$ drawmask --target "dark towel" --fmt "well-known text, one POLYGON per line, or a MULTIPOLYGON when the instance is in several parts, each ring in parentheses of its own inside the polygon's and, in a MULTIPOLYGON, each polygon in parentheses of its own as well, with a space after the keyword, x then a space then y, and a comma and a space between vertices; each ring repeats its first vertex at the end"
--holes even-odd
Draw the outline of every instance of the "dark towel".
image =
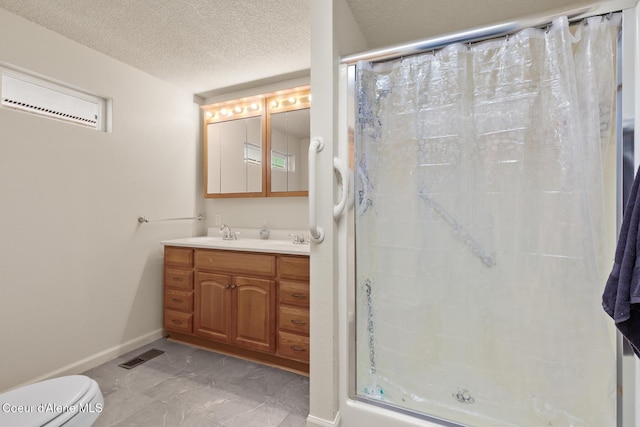
POLYGON ((631 189, 625 210, 616 250, 614 264, 605 287, 602 304, 604 309, 613 319, 618 329, 631 344, 636 355, 640 358, 640 222, 640 197, 638 193, 640 189, 640 173, 637 173, 631 189))

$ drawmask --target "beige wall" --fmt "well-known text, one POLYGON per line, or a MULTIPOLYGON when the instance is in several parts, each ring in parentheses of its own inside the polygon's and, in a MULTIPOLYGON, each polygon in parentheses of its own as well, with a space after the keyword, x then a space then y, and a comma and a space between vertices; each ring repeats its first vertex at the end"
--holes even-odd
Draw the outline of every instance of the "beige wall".
POLYGON ((308 228, 308 197, 264 197, 266 198, 210 199, 205 200, 205 207, 207 219, 207 227, 215 227, 215 215, 220 214, 222 223, 228 225, 232 228, 261 228, 264 222, 269 229, 289 229, 302 230, 308 228))
POLYGON ((3 325, 0 390, 54 374, 77 372, 161 335, 162 263, 160 240, 193 235, 195 221, 181 221, 138 224, 137 217, 143 215, 153 218, 196 216, 200 202, 198 157, 199 115, 192 95, 0 9, 0 61, 43 74, 113 100, 112 133, 104 133, 4 108, 0 108, 0 193, 2 200, 0 227, 0 321, 3 325))

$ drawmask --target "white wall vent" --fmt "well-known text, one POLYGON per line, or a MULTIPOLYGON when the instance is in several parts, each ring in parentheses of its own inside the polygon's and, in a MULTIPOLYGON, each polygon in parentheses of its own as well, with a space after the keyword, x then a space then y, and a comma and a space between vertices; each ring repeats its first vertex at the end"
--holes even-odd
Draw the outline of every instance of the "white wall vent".
POLYGON ((1 86, 1 106, 7 107, 77 124, 100 130, 105 130, 105 116, 107 103, 105 99, 64 86, 45 79, 7 68, 0 68, 1 86))

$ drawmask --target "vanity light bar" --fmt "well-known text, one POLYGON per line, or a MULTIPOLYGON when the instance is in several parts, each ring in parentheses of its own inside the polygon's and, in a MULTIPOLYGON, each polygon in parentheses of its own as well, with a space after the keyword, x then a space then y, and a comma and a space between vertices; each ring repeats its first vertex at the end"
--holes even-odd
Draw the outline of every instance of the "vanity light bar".
POLYGON ((285 111, 294 106, 297 108, 306 108, 310 106, 312 97, 309 86, 305 86, 267 94, 217 103, 203 106, 205 117, 207 123, 248 117, 252 117, 263 114, 263 111, 267 109, 271 111, 285 111))
POLYGON ((205 112, 205 120, 208 122, 213 122, 238 118, 250 117, 262 114, 264 103, 264 97, 262 96, 246 98, 218 103, 205 106, 202 107, 205 112))
POLYGON ((298 88, 290 91, 278 92, 267 98, 268 100, 268 107, 270 111, 284 111, 294 106, 297 109, 310 107, 312 97, 308 87, 303 88, 298 88))

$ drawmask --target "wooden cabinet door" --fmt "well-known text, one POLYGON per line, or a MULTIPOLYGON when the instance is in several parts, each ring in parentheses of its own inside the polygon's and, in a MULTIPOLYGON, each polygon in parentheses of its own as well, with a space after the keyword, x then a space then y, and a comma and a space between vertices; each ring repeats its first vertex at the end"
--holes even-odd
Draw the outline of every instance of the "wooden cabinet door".
POLYGON ((236 327, 235 336, 235 344, 252 349, 269 352, 275 352, 276 300, 275 289, 275 282, 270 280, 244 277, 234 277, 233 307, 235 314, 236 327))
POLYGON ((224 275, 198 272, 196 277, 195 296, 195 305, 194 334, 206 338, 222 342, 230 342, 232 337, 232 326, 231 308, 232 300, 231 277, 224 275))

